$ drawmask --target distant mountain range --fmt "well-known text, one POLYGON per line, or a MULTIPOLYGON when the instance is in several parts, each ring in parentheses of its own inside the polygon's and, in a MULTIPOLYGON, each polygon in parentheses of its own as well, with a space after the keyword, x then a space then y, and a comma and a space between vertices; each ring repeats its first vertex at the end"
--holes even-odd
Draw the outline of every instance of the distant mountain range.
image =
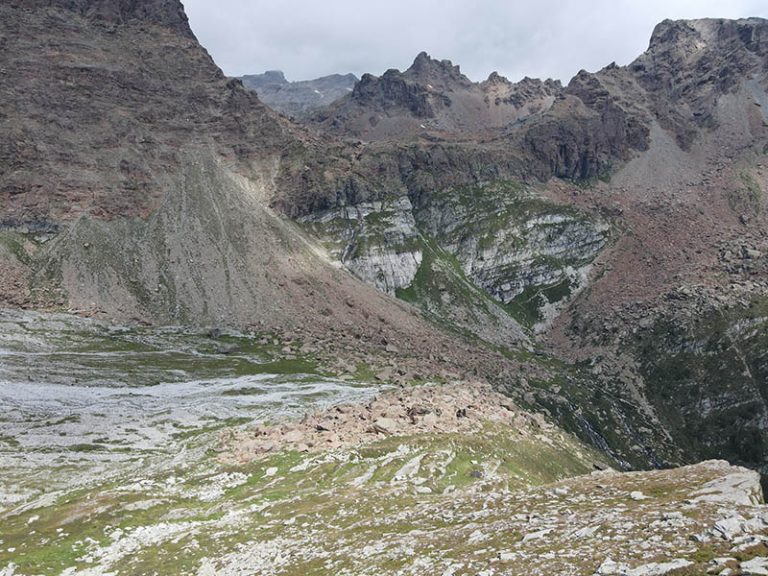
POLYGON ((321 77, 313 80, 289 82, 281 71, 268 71, 262 74, 246 75, 239 78, 245 87, 256 91, 261 101, 282 114, 287 116, 302 117, 328 105, 351 92, 358 79, 354 74, 341 75, 337 74, 321 77))

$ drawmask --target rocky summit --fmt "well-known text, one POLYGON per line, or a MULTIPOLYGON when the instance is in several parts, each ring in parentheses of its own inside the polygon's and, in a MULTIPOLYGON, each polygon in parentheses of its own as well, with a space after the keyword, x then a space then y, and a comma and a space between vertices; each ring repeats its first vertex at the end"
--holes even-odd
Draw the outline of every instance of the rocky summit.
POLYGON ((768 20, 664 20, 653 30, 648 49, 627 65, 580 72, 567 83, 527 78, 515 83, 494 72, 483 82, 472 82, 455 63, 420 52, 407 70, 288 83, 281 71, 229 79, 198 42, 179 0, 9 0, 0 8, 0 576, 191 574, 631 575, 768 574, 768 514, 762 488, 768 454, 768 20))

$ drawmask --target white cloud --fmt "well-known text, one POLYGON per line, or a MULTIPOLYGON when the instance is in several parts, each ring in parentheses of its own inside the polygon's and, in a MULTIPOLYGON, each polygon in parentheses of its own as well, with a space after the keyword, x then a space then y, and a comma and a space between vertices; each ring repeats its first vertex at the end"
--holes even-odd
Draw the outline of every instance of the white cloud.
POLYGON ((199 39, 227 74, 237 75, 281 68, 290 80, 306 79, 332 73, 381 73, 388 68, 407 68, 417 53, 426 49, 433 57, 453 59, 471 79, 480 80, 495 69, 515 81, 524 76, 558 78, 566 82, 580 69, 595 70, 613 61, 626 65, 646 48, 653 26, 665 18, 679 18, 768 16, 768 6, 761 0, 648 0, 644 1, 614 0, 537 0, 396 0, 368 2, 357 0, 211 0, 183 0, 192 26, 199 39))

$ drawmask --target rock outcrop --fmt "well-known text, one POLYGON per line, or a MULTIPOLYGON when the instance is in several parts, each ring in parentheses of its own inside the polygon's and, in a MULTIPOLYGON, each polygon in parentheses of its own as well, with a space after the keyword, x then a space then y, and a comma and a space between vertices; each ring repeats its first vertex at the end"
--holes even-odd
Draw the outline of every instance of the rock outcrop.
POLYGON ((651 106, 661 125, 673 132, 679 145, 685 149, 690 148, 700 129, 715 127, 719 121, 718 103, 722 96, 735 93, 745 82, 765 75, 765 59, 768 52, 765 41, 768 31, 767 21, 757 18, 736 20, 707 19, 684 21, 665 20, 654 29, 648 50, 627 67, 636 81, 650 94, 651 106))
POLYGON ((527 79, 515 84, 495 73, 482 83, 473 83, 449 60, 435 60, 423 51, 416 58, 410 68, 403 72, 391 68, 380 77, 364 74, 350 95, 340 100, 326 110, 318 112, 313 118, 319 125, 336 134, 359 137, 365 140, 400 140, 407 138, 482 135, 545 112, 551 106, 562 89, 558 82, 527 79))
POLYGON ((609 226, 588 214, 549 202, 517 183, 509 182, 476 187, 459 187, 414 196, 415 207, 407 196, 383 202, 363 203, 318 213, 300 219, 310 230, 321 238, 332 255, 359 277, 391 295, 400 297, 418 305, 435 319, 457 325, 491 342, 511 344, 524 340, 521 325, 546 325, 569 300, 586 286, 589 266, 607 242, 609 226), (474 309, 475 320, 460 317, 455 308, 474 309), (489 322, 498 328, 495 337, 486 329, 489 322))
POLYGON ((552 203, 519 185, 511 182, 462 188, 421 197, 416 217, 422 229, 459 262, 466 276, 498 302, 505 305, 513 304, 513 313, 521 322, 532 325, 547 320, 545 316, 554 312, 553 306, 561 305, 586 285, 588 267, 608 241, 609 225, 583 212, 552 203))
POLYGON ((521 437, 546 432, 555 433, 555 427, 539 415, 527 413, 511 403, 509 398, 494 391, 488 386, 476 382, 457 385, 423 386, 405 390, 386 391, 366 404, 348 404, 338 405, 329 410, 306 414, 301 421, 277 426, 260 426, 245 431, 228 441, 228 459, 240 462, 267 456, 271 453, 285 450, 316 453, 336 449, 364 446, 389 437, 405 439, 418 434, 478 434, 488 425, 513 426, 521 437))
POLYGON ((413 216, 411 203, 407 197, 387 202, 362 203, 352 206, 314 214, 301 220, 306 225, 316 234, 325 240, 332 256, 336 258, 358 277, 393 297, 398 289, 407 288, 412 282, 422 261, 422 252, 419 240, 419 233, 413 216))

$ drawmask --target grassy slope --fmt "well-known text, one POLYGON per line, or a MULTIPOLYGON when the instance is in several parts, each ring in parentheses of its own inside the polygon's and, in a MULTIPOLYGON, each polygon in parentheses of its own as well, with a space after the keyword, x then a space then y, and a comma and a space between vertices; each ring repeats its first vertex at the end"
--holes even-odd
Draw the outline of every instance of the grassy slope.
MULTIPOLYGON (((154 476, 123 478, 107 484, 62 495, 53 503, 2 516, 0 567, 12 561, 23 574, 53 574, 71 566, 83 569, 95 563, 121 574, 191 574, 202 559, 236 553, 244 542, 253 546, 287 537, 304 538, 319 550, 310 558, 295 558, 286 574, 327 573, 321 560, 323 549, 343 566, 343 546, 355 549, 376 543, 386 534, 406 534, 416 529, 428 531, 433 539, 457 526, 449 520, 409 513, 425 502, 454 503, 470 493, 521 489, 589 472, 601 457, 562 432, 541 437, 522 435, 509 428, 488 424, 481 433, 470 437, 453 434, 393 437, 347 452, 313 455, 290 452, 277 453, 263 460, 240 465, 219 463, 212 451, 202 460, 154 476), (419 461, 415 471, 408 473, 406 464, 419 461), (321 540, 313 536, 319 530, 325 534, 321 540)), ((409 559, 389 559, 379 567, 390 571, 409 559)), ((461 546, 449 553, 461 555, 461 546)))

